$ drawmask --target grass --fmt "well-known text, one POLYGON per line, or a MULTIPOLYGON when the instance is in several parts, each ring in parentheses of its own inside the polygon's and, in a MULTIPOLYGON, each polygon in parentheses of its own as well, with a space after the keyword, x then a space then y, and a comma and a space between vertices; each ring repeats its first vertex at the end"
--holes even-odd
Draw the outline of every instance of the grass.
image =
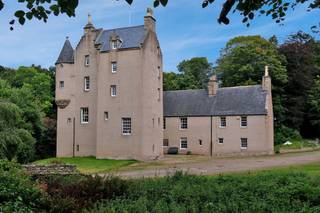
MULTIPOLYGON (((241 175, 242 176, 258 175, 275 174, 282 175, 280 174, 295 173, 299 173, 311 176, 320 176, 320 162, 316 162, 314 163, 310 163, 301 165, 289 166, 271 168, 259 170, 248 171, 234 172, 230 172, 224 173, 224 175, 237 176, 241 175)), ((205 176, 209 178, 214 178, 221 175, 221 174, 217 175, 213 175, 205 176)))
POLYGON ((97 159, 93 157, 75 157, 73 158, 52 158, 44 159, 34 162, 36 164, 41 165, 45 165, 57 163, 71 164, 76 165, 79 172, 87 174, 98 173, 108 172, 109 171, 118 169, 122 167, 130 165, 135 163, 138 161, 132 160, 121 160, 101 159, 97 159))

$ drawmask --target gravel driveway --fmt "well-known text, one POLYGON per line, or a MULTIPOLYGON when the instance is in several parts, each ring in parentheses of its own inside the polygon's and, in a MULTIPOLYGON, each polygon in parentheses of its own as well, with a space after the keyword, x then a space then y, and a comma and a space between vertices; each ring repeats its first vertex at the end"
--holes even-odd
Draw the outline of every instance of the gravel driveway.
POLYGON ((301 165, 316 162, 320 162, 320 151, 312 151, 314 152, 292 153, 268 156, 250 157, 214 158, 202 156, 166 156, 162 159, 154 162, 137 163, 112 173, 112 174, 127 178, 149 177, 170 175, 177 171, 185 171, 191 174, 202 175, 209 175, 232 172, 236 172, 256 170, 278 167, 283 167, 293 165, 301 165))

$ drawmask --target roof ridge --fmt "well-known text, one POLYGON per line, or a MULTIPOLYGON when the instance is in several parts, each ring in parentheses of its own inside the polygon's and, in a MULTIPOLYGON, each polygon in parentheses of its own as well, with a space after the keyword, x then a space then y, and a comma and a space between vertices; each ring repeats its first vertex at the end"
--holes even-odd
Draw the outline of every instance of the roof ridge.
POLYGON ((206 89, 186 89, 184 90, 173 90, 163 91, 166 92, 175 92, 188 91, 201 91, 206 89))
POLYGON ((103 29, 102 27, 102 31, 109 31, 123 29, 136 28, 144 26, 143 27, 145 26, 143 25, 137 25, 135 26, 121 27, 109 29, 103 29))
POLYGON ((262 85, 256 84, 258 85, 253 85, 239 86, 228 87, 224 87, 218 88, 218 90, 225 89, 233 89, 240 88, 244 88, 257 87, 262 85))

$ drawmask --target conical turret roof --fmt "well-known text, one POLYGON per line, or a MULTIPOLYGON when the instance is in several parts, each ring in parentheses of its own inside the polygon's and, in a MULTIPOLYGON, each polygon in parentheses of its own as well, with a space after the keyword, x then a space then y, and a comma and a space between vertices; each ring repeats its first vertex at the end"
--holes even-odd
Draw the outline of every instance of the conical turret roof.
POLYGON ((65 42, 58 58, 56 62, 56 64, 63 63, 74 63, 74 50, 68 38, 67 38, 65 42))

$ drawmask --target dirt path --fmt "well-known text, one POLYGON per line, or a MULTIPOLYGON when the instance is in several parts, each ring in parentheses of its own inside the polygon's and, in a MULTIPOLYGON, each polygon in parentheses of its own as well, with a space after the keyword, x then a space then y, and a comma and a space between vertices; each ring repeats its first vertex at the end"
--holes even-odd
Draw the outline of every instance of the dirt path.
POLYGON ((293 153, 268 156, 253 157, 213 158, 201 156, 168 156, 156 162, 142 163, 135 164, 113 173, 114 175, 118 175, 125 178, 150 177, 170 175, 177 171, 186 171, 191 174, 202 175, 209 175, 232 172, 238 172, 256 170, 278 167, 283 167, 293 165, 301 165, 316 162, 320 162, 320 151, 315 151, 313 152, 293 153))

